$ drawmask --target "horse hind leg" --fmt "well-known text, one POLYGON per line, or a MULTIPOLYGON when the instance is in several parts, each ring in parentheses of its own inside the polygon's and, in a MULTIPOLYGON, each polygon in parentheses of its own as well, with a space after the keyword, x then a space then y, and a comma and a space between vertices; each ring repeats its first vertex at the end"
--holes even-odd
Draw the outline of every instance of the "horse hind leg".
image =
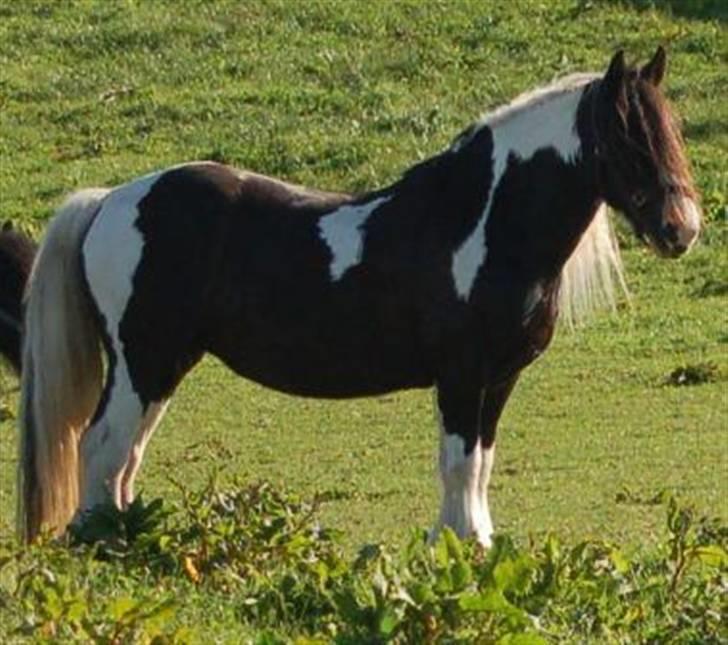
MULTIPOLYGON (((138 309, 131 307, 126 310, 118 336, 124 336, 124 345, 113 341, 109 352, 110 376, 96 419, 83 438, 82 449, 83 466, 89 473, 83 480, 81 514, 97 504, 112 501, 119 509, 125 509, 134 501, 133 484, 141 466, 146 447, 164 414, 170 399, 182 378, 202 357, 203 352, 198 344, 186 338, 181 342, 167 334, 149 334, 147 319, 138 309)), ((156 317, 160 329, 172 329, 174 324, 156 317)))
POLYGON ((158 345, 156 353, 149 343, 141 342, 136 338, 126 343, 123 353, 120 347, 109 352, 111 369, 94 421, 84 435, 81 442, 82 484, 79 517, 97 505, 112 502, 118 509, 124 509, 134 500, 133 484, 142 462, 144 452, 149 441, 165 412, 170 398, 181 379, 201 357, 201 350, 167 353, 164 347, 158 345), (150 382, 155 383, 154 391, 149 386, 150 382))
POLYGON ((142 462, 144 453, 151 437, 158 426, 167 409, 169 399, 163 401, 150 403, 144 415, 141 425, 135 438, 126 464, 124 468, 121 480, 121 508, 126 510, 134 500, 134 482, 142 462))
POLYGON ((81 480, 80 503, 75 522, 96 506, 112 503, 118 508, 122 508, 122 479, 134 441, 145 415, 145 406, 132 385, 122 351, 113 352, 106 384, 93 421, 83 435, 80 447, 80 462, 81 480))

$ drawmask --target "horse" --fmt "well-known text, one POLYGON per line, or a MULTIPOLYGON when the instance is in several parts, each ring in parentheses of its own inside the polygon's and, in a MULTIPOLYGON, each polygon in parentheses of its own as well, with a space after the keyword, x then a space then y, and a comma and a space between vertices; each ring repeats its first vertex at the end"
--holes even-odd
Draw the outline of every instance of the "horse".
POLYGON ((622 269, 606 206, 622 213, 640 238, 664 258, 684 255, 698 236, 703 220, 678 125, 661 89, 667 57, 660 47, 645 66, 629 66, 621 50, 611 58, 605 74, 573 74, 519 97, 475 122, 442 152, 409 168, 393 184, 357 195, 317 191, 213 162, 194 162, 151 173, 117 187, 82 190, 71 196, 52 218, 34 264, 27 291, 21 389, 19 475, 19 531, 30 542, 43 530, 63 532, 70 524, 82 524, 94 507, 111 503, 124 510, 134 499, 133 485, 147 445, 178 384, 205 353, 213 354, 238 375, 287 394, 334 399, 371 396, 409 388, 433 388, 440 427, 441 508, 431 536, 446 526, 489 547, 493 530, 488 498, 498 420, 522 370, 548 348, 560 310, 579 314, 590 303, 612 300, 622 269))
POLYGON ((10 223, 5 223, 0 230, 0 355, 4 356, 16 373, 20 373, 21 361, 22 296, 30 273, 33 260, 37 249, 36 245, 30 238, 19 231, 15 231, 10 223))

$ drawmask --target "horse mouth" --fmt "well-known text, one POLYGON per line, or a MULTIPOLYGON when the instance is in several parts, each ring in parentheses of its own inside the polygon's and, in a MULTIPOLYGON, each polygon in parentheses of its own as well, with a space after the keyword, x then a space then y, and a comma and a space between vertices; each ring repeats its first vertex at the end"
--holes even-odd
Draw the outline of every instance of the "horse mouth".
POLYGON ((627 220, 631 226, 636 236, 644 245, 648 247, 658 256, 662 258, 671 259, 677 258, 683 255, 690 249, 697 238, 697 234, 693 235, 687 241, 682 237, 671 234, 660 228, 656 230, 652 227, 628 217, 627 220))
POLYGON ((662 257, 670 259, 678 258, 685 254, 688 250, 688 247, 680 245, 676 245, 668 247, 661 246, 658 251, 658 254, 662 257))
POLYGON ((638 234, 641 240, 655 252, 659 257, 669 259, 674 259, 683 255, 689 250, 690 246, 644 232, 638 234))

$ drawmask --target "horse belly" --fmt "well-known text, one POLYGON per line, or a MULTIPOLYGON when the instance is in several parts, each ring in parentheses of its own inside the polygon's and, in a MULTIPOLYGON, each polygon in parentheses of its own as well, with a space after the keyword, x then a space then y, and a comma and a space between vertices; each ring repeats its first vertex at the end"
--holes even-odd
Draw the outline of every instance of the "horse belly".
POLYGON ((349 311, 343 312, 320 306, 318 310, 278 316, 259 310, 234 324, 228 323, 223 326, 228 332, 217 335, 209 350, 240 375, 277 390, 297 395, 326 398, 347 398, 380 394, 401 389, 430 386, 432 380, 424 363, 423 356, 416 338, 402 319, 396 322, 349 311))

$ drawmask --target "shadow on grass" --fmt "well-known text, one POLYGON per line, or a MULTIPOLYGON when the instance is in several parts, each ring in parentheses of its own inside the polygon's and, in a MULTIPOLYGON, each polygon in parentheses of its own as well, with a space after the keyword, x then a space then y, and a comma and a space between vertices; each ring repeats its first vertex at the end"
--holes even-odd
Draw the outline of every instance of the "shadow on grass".
POLYGON ((709 139, 719 135, 723 135, 728 134, 728 122, 717 120, 708 120, 686 124, 683 128, 683 133, 687 139, 709 139))
MULTIPOLYGON (((693 19, 728 21, 728 1, 724 0, 608 0, 614 4, 633 7, 639 10, 654 9, 664 12, 670 15, 693 19)), ((589 0, 580 0, 583 4, 589 0)))

